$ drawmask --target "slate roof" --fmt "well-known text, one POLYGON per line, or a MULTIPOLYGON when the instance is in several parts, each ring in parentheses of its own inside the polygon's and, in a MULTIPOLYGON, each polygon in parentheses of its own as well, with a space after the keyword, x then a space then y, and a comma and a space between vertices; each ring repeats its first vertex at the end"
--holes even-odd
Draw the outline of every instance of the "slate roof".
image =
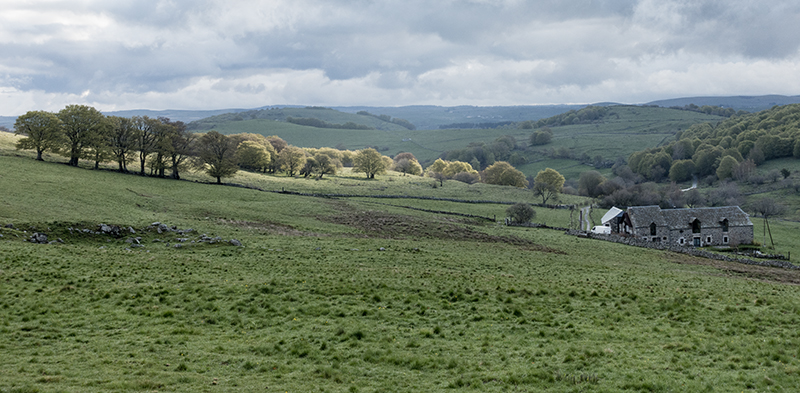
POLYGON ((642 206, 640 207, 629 207, 627 210, 634 228, 648 227, 651 223, 655 222, 657 226, 662 227, 666 226, 671 230, 691 228, 691 223, 697 218, 703 227, 715 227, 720 226, 723 220, 727 218, 729 227, 746 226, 753 226, 748 216, 739 206, 712 207, 677 209, 662 209, 658 206, 642 206))
POLYGON ((624 211, 616 207, 611 206, 613 207, 602 217, 601 222, 604 225, 612 219, 621 215, 625 212, 624 211))

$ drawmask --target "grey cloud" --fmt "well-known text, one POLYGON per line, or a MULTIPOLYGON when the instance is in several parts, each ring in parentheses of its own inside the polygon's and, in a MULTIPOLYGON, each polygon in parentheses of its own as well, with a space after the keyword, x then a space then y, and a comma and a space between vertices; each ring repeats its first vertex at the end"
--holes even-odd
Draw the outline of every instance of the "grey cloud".
MULTIPOLYGON (((800 47, 800 5, 794 1, 636 0, 494 0, 392 1, 308 0, 257 2, 224 2, 220 0, 124 0, 111 2, 96 0, 79 2, 47 2, 40 10, 110 18, 111 25, 88 26, 93 35, 85 39, 71 39, 72 25, 33 20, 0 27, 12 40, 0 41, 2 82, 17 89, 76 94, 85 91, 133 94, 176 92, 203 78, 222 80, 213 89, 247 95, 265 95, 270 88, 247 77, 284 71, 319 72, 329 80, 339 82, 360 81, 379 91, 414 91, 417 97, 447 97, 457 101, 461 87, 473 96, 536 87, 559 91, 570 86, 585 89, 611 81, 622 84, 669 65, 672 58, 690 62, 728 62, 740 59, 794 59, 800 47), (472 61, 487 65, 479 79, 448 82, 445 78, 461 78, 443 71, 472 61), (436 75, 436 81, 420 80, 427 75, 436 75)), ((303 93, 314 91, 304 80, 303 93)))
POLYGON ((640 7, 640 16, 644 19, 635 22, 646 24, 662 35, 663 49, 670 51, 685 50, 731 56, 737 55, 754 58, 782 58, 796 55, 800 46, 800 4, 790 1, 774 1, 768 2, 703 0, 705 1, 683 1, 643 2, 640 7), (655 15, 659 10, 668 9, 675 12, 667 15, 655 15), (651 8, 653 4, 658 4, 656 8, 651 8))

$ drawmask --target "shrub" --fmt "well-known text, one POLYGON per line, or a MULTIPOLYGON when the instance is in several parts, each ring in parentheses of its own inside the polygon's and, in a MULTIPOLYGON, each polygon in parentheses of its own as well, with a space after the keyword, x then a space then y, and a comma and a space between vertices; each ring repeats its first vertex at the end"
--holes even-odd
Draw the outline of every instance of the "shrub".
POLYGON ((535 216, 535 211, 529 204, 525 203, 516 203, 508 208, 506 212, 508 215, 515 223, 522 224, 530 222, 535 216))

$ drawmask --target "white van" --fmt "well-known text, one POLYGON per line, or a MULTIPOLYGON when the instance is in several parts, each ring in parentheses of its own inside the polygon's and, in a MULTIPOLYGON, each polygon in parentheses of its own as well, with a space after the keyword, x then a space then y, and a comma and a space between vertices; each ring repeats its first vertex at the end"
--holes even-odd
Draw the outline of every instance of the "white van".
POLYGON ((609 226, 596 226, 592 227, 591 232, 597 234, 611 234, 611 227, 609 226))

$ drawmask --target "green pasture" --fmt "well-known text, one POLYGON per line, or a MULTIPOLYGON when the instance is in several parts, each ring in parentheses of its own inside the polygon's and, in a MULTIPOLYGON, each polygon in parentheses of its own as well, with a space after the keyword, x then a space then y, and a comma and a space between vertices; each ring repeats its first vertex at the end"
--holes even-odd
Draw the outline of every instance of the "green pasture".
POLYGON ((766 173, 771 171, 776 170, 786 169, 793 173, 796 178, 799 177, 798 172, 800 172, 800 160, 790 157, 783 158, 775 159, 766 161, 757 167, 758 171, 761 173, 766 173))
MULTIPOLYGON (((209 184, 205 175, 187 173, 187 182, 68 167, 56 156, 36 163, 29 153, 7 150, 14 138, 0 133, 0 354, 0 392, 274 391, 278 392, 541 391, 551 392, 790 391, 800 390, 800 335, 796 328, 800 315, 799 273, 780 269, 748 270, 747 265, 714 263, 681 255, 568 236, 559 231, 506 226, 459 216, 426 212, 419 209, 499 216, 507 206, 412 199, 315 198, 209 184), (97 233, 101 223, 122 227, 120 237, 97 233), (24 242, 36 231, 47 234, 53 245, 24 242), (183 230, 158 232, 153 221, 183 230), (201 234, 218 241, 201 243, 201 234)), ((312 180, 240 172, 231 182, 248 183, 267 189, 363 194, 398 193, 509 201, 532 200, 529 190, 451 182, 433 189, 432 179, 391 174, 370 181, 344 170, 341 176, 312 180)), ((779 248, 794 249, 796 222, 772 223, 779 248)), ((565 226, 570 211, 537 208, 537 220, 565 226)))

